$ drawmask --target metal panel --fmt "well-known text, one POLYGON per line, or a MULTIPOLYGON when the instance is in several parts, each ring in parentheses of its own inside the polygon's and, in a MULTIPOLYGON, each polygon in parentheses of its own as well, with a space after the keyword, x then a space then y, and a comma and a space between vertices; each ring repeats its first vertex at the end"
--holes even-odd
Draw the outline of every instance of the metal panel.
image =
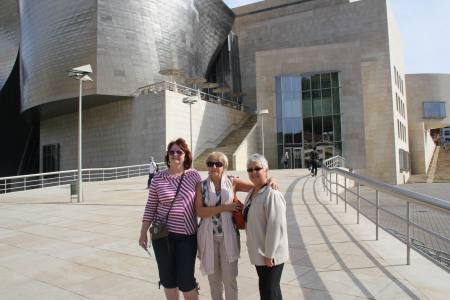
POLYGON ((21 0, 22 36, 22 68, 23 110, 50 102, 76 97, 76 82, 68 78, 65 73, 68 68, 89 63, 94 67, 94 82, 86 85, 85 94, 92 95, 129 96, 140 86, 162 79, 158 73, 161 69, 174 68, 182 69, 188 76, 205 76, 206 70, 210 62, 230 31, 234 18, 232 11, 220 0, 134 0, 130 1, 114 0, 77 0, 41 1, 21 0))
POLYGON ((0 4, 0 91, 1 91, 9 76, 13 68, 19 49, 19 17, 17 0, 2 0, 0 4))

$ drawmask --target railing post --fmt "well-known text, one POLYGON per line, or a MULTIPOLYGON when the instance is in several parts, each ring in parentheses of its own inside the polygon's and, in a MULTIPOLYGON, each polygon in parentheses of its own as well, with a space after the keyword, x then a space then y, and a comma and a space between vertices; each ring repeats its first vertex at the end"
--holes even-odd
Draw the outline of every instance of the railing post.
POLYGON ((88 182, 91 182, 91 170, 89 170, 88 173, 88 182))
POLYGON ((131 169, 127 168, 127 178, 131 177, 129 176, 130 170, 131 169))
POLYGON ((62 185, 61 184, 61 173, 58 173, 58 186, 62 185))
POLYGON ((24 177, 24 191, 26 191, 26 186, 27 188, 26 183, 27 185, 26 178, 28 177, 24 177))
POLYGON ((115 179, 117 179, 117 167, 115 170, 115 179))
POLYGON ((380 239, 379 238, 379 192, 380 191, 376 190, 376 240, 380 239))
POLYGON ((338 173, 336 173, 336 185, 335 183, 336 189, 336 204, 337 204, 339 203, 338 198, 339 200, 338 189, 338 185, 339 187, 338 182, 338 173))
POLYGON ((329 174, 329 188, 330 196, 329 194, 330 199, 330 203, 332 200, 332 181, 331 179, 332 175, 330 171, 329 174))
POLYGON ((43 180, 44 180, 43 175, 39 176, 41 177, 41 187, 42 189, 44 185, 43 180))
POLYGON ((344 176, 344 202, 345 212, 347 212, 347 178, 348 177, 344 176))
POLYGON ((360 216, 360 183, 358 180, 357 187, 357 224, 359 224, 360 216))
POLYGON ((407 241, 407 265, 410 265, 410 250, 411 246, 410 229, 410 203, 411 202, 407 201, 406 213, 407 221, 407 227, 406 231, 407 241))
POLYGON ((103 168, 102 173, 102 181, 104 181, 105 180, 104 175, 105 171, 103 168))

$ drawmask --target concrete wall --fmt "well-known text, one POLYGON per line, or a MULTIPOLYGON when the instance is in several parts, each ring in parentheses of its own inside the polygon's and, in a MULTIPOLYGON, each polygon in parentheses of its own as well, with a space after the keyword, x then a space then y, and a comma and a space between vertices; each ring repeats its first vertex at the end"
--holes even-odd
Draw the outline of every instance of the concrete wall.
POLYGON ((399 148, 409 153, 408 123, 407 104, 404 65, 404 54, 401 35, 388 2, 387 8, 388 22, 390 65, 389 72, 391 81, 389 86, 391 93, 390 99, 386 99, 387 104, 390 104, 390 113, 386 111, 386 115, 391 115, 393 119, 389 122, 385 122, 390 125, 394 124, 386 134, 392 137, 393 146, 392 153, 395 157, 394 164, 396 176, 394 176, 394 183, 402 183, 410 177, 410 172, 400 172, 400 165, 399 148))
MULTIPOLYGON (((83 111, 83 168, 106 167, 147 163, 152 154, 158 162, 163 159, 162 154, 165 148, 165 107, 163 94, 153 94, 132 99, 128 99, 89 109, 83 111)), ((60 143, 61 159, 61 170, 75 169, 77 165, 78 121, 78 113, 59 116, 51 119, 41 121, 40 133, 41 171, 42 169, 42 146, 47 144, 60 143)))
POLYGON ((433 140, 430 133, 430 130, 426 130, 425 132, 424 130, 424 140, 425 144, 424 149, 425 169, 425 173, 427 173, 431 163, 434 154, 435 148, 436 150, 436 145, 433 140))
MULTIPOLYGON (((225 136, 238 126, 248 115, 244 112, 229 107, 204 101, 199 101, 192 105, 192 121, 193 149, 194 158, 208 148, 213 148, 221 142, 225 136)), ((167 111, 165 123, 166 133, 166 145, 171 141, 179 137, 184 137, 190 146, 190 132, 189 105, 182 103, 184 97, 186 96, 176 93, 170 91, 166 91, 166 111, 167 111)))
POLYGON ((402 48, 393 39, 397 39, 397 32, 394 26, 388 24, 392 19, 385 0, 377 1, 363 0, 350 3, 348 0, 330 0, 300 1, 283 0, 279 1, 265 1, 235 9, 236 18, 233 30, 239 37, 242 81, 243 91, 247 94, 246 104, 256 108, 268 108, 273 113, 267 117, 271 125, 267 127, 268 144, 273 148, 267 150, 270 162, 275 163, 275 109, 273 76, 283 73, 294 74, 332 70, 341 72, 342 98, 342 125, 344 154, 350 166, 362 173, 390 183, 399 183, 398 162, 398 147, 396 143, 393 96, 391 66, 391 61, 399 64, 402 71, 402 48), (389 40, 389 33, 394 34, 393 38, 389 40), (271 64, 265 63, 264 59, 269 59, 271 64))
POLYGON ((410 151, 411 149, 412 174, 423 174, 427 172, 431 159, 432 153, 434 153, 434 143, 430 143, 429 133, 429 129, 442 128, 450 125, 450 74, 408 74, 406 77, 406 85, 408 104, 410 151), (443 101, 447 103, 447 117, 440 119, 423 119, 423 101, 443 101))
POLYGON ((237 149, 233 155, 233 164, 232 169, 237 171, 242 170, 246 170, 247 166, 246 165, 248 158, 251 154, 259 152, 262 153, 262 151, 258 150, 259 131, 257 129, 258 127, 257 122, 252 128, 237 149))
POLYGON ((269 108, 269 114, 264 116, 264 134, 266 138, 265 153, 271 167, 278 165, 276 138, 276 113, 275 84, 274 77, 281 74, 300 74, 310 72, 316 72, 339 71, 340 80, 343 87, 340 94, 342 117, 342 138, 344 146, 343 155, 348 160, 348 164, 355 168, 365 168, 364 119, 364 107, 362 102, 361 61, 359 43, 341 43, 299 48, 290 48, 256 52, 257 104, 258 109, 269 108))
MULTIPOLYGON (((150 156, 154 156, 158 162, 163 160, 167 143, 179 137, 183 137, 189 142, 189 106, 181 102, 185 95, 166 91, 158 94, 141 95, 139 97, 92 108, 83 111, 83 168, 108 167, 147 163, 150 156)), ((221 141, 216 139, 245 119, 247 114, 232 108, 199 100, 192 108, 194 153, 200 153, 208 147, 213 147, 221 141)), ((60 143, 61 170, 75 169, 77 165, 78 114, 68 114, 42 121, 40 135, 41 167, 42 171, 42 146, 47 144, 60 143)))

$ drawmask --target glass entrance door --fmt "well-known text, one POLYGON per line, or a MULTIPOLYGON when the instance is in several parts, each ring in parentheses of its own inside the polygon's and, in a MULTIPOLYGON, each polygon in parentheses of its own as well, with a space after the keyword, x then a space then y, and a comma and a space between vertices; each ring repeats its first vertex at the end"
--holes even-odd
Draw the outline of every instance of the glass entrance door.
POLYGON ((292 168, 302 168, 302 148, 293 148, 292 163, 291 162, 292 168))
POLYGON ((298 147, 286 147, 284 150, 284 156, 285 158, 287 152, 288 156, 288 163, 287 168, 293 169, 294 168, 302 168, 304 164, 302 163, 303 157, 303 153, 302 148, 298 147))

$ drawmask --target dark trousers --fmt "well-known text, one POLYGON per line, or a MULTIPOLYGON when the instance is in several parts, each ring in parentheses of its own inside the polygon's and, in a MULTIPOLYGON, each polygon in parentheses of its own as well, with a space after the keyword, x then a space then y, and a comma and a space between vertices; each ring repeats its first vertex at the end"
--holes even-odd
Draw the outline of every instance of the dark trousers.
POLYGON ((178 287, 181 292, 188 292, 198 287, 194 276, 196 255, 197 251, 197 240, 196 235, 187 235, 170 233, 168 238, 164 238, 152 241, 158 267, 161 285, 166 288, 174 288, 178 287))
POLYGON ((260 299, 263 300, 282 300, 282 295, 280 286, 280 282, 284 264, 281 264, 274 267, 260 266, 256 266, 257 271, 259 279, 259 283, 260 299))
POLYGON ((318 162, 314 160, 312 162, 311 168, 311 172, 315 177, 317 174, 318 162))

